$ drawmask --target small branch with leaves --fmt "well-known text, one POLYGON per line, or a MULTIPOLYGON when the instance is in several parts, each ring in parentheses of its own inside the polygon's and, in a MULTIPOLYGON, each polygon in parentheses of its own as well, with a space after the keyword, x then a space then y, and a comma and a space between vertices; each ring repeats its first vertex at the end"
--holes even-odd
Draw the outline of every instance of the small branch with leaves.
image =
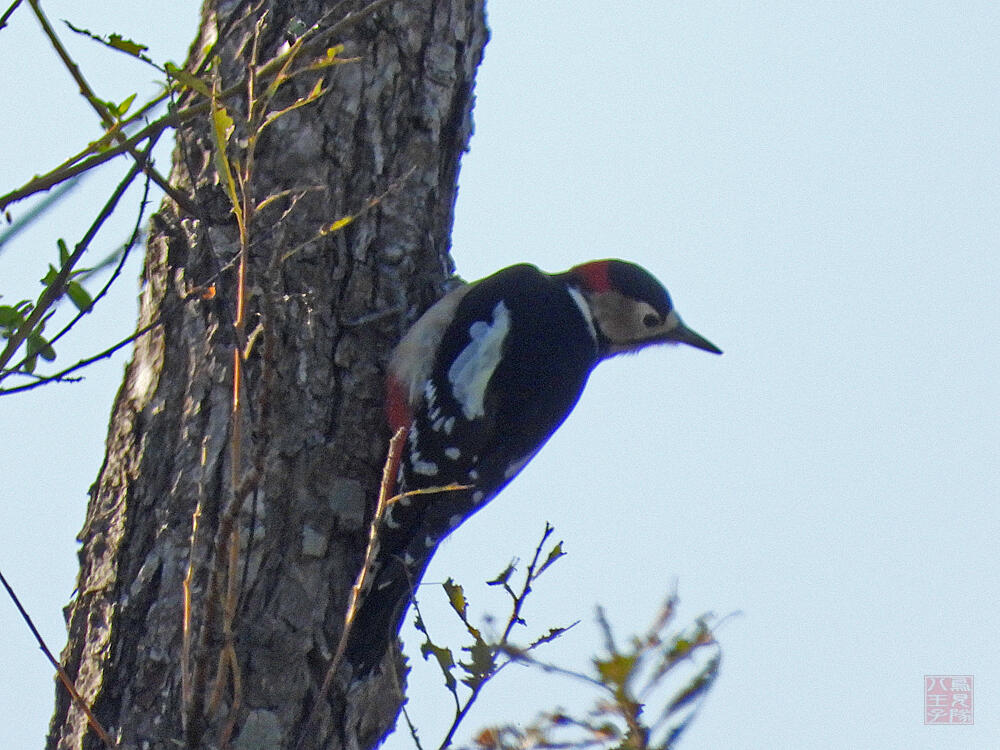
MULTIPOLYGON (((416 602, 416 628, 426 637, 420 651, 426 660, 437 662, 454 703, 454 716, 437 750, 448 748, 486 685, 510 664, 519 663, 584 684, 598 693, 591 710, 574 714, 559 707, 540 714, 529 726, 509 725, 486 728, 474 737, 477 750, 524 750, 528 748, 558 748, 562 750, 669 750, 689 725, 719 673, 721 657, 710 615, 702 615, 688 628, 672 631, 678 600, 676 592, 672 593, 647 633, 631 638, 626 647, 618 644, 604 611, 598 607, 597 622, 604 639, 604 654, 592 657, 593 672, 583 672, 539 660, 535 654, 539 647, 565 634, 577 621, 566 627, 554 627, 521 647, 510 640, 518 626, 527 626, 522 612, 533 585, 548 568, 565 554, 561 542, 547 548, 553 529, 548 524, 519 585, 514 585, 517 564, 513 562, 487 585, 503 587, 512 604, 501 633, 491 638, 471 623, 464 589, 450 578, 441 585, 451 607, 473 640, 460 648, 469 658, 456 662, 452 648, 436 643, 416 602)), ((417 750, 425 749, 404 706, 404 714, 417 750)))
POLYGON ((635 636, 624 646, 618 644, 604 610, 598 607, 597 622, 604 638, 604 653, 592 659, 593 672, 582 672, 539 661, 527 650, 510 650, 508 655, 520 662, 589 686, 598 693, 589 711, 575 713, 559 708, 541 713, 529 726, 507 725, 485 729, 474 738, 478 750, 523 750, 527 748, 563 748, 567 750, 669 750, 691 723, 719 674, 721 651, 713 633, 720 623, 710 624, 711 615, 703 615, 687 628, 671 631, 679 599, 675 592, 668 598, 651 628, 643 636, 635 636))
MULTIPOLYGON (((554 531, 553 527, 547 524, 519 585, 514 586, 512 582, 517 571, 517 562, 513 561, 495 578, 486 583, 491 586, 501 586, 511 599, 511 608, 502 631, 497 637, 488 637, 470 621, 464 588, 449 577, 442 585, 451 608, 461 621, 472 642, 460 649, 468 654, 468 659, 456 662, 451 648, 439 645, 432 640, 427 623, 415 601, 416 627, 426 638, 420 650, 425 659, 433 658, 441 669, 446 688, 452 695, 455 706, 454 716, 439 747, 443 749, 451 745, 457 732, 487 684, 509 665, 521 659, 520 654, 532 652, 536 648, 561 636, 575 626, 576 622, 564 627, 553 627, 530 642, 528 646, 521 648, 513 645, 509 639, 517 626, 528 626, 522 614, 527 597, 533 592, 533 586, 550 566, 565 555, 561 541, 546 548, 554 531), (462 671, 461 682, 469 692, 460 695, 456 670, 462 671)), ((411 722, 411 735, 418 748, 422 747, 411 722)))

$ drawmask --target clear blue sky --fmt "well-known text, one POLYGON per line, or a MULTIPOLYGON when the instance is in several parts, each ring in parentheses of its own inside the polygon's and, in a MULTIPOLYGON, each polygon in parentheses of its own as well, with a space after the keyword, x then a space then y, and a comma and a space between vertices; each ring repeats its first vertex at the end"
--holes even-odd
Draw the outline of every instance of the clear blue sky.
MULTIPOLYGON (((533 627, 585 620, 548 654, 577 668, 600 641, 590 623, 594 604, 602 603, 622 634, 643 628, 676 580, 685 622, 705 611, 740 612, 718 632, 724 648, 723 673, 683 748, 917 748, 984 750, 1000 746, 1000 658, 996 650, 1000 477, 1000 305, 1000 140, 1000 6, 993 2, 543 3, 509 0, 489 8, 493 34, 477 86, 476 133, 462 170, 453 249, 459 272, 470 280, 522 259, 556 271, 590 258, 618 256, 641 262, 666 282, 685 321, 727 351, 721 359, 693 350, 664 349, 604 363, 568 423, 504 494, 445 543, 425 580, 456 576, 465 584, 475 612, 503 609, 475 584, 497 573, 512 555, 528 556, 547 520, 570 554, 546 575, 527 614, 533 627), (976 726, 928 727, 921 723, 924 674, 976 675, 976 726)), ((0 563, 55 649, 65 643, 60 609, 70 598, 87 489, 99 470, 109 407, 122 372, 122 357, 91 370, 86 383, 0 401, 7 442, 0 458, 0 563)), ((84 104, 66 105, 74 87, 42 42, 25 6, 1 35, 0 191, 20 184, 99 132, 84 104)), ((8 603, 0 602, 0 745, 37 747, 51 713, 53 690, 48 667, 8 603)), ((49 1, 50 17, 146 42, 156 59, 182 60, 198 21, 194 2, 158 7, 109 2, 100 11, 49 1)), ((493 685, 463 735, 495 720, 528 721, 537 708, 581 705, 579 688, 515 670, 493 685)), ((0 251, 0 292, 32 294, 59 237, 78 238, 88 214, 82 195, 73 209, 0 251)), ((86 72, 106 97, 122 99, 153 76, 72 38, 86 72)), ((92 316, 67 361, 132 328, 135 265, 114 302, 92 316)), ((418 664, 410 705, 426 745, 435 746, 449 703, 433 669, 418 664)), ((433 618, 437 590, 427 589, 422 607, 433 618)), ((107 248, 128 230, 106 235, 107 248)))

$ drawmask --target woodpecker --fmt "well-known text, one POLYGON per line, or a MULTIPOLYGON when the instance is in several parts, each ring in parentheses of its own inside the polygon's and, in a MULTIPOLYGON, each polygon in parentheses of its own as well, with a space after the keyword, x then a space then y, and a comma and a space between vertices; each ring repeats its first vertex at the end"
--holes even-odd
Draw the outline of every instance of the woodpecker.
POLYGON ((548 274, 529 264, 513 265, 477 282, 456 287, 420 317, 395 348, 389 363, 386 404, 388 425, 393 434, 401 427, 408 431, 398 475, 397 492, 455 484, 468 485, 468 489, 404 497, 390 506, 378 533, 379 548, 369 587, 355 619, 347 653, 357 676, 367 675, 384 654, 380 649, 399 629, 413 592, 439 543, 466 519, 480 509, 516 476, 564 421, 577 402, 593 368, 604 359, 657 344, 684 344, 719 355, 721 350, 682 323, 664 286, 642 266, 613 259, 587 262, 562 273, 548 274))

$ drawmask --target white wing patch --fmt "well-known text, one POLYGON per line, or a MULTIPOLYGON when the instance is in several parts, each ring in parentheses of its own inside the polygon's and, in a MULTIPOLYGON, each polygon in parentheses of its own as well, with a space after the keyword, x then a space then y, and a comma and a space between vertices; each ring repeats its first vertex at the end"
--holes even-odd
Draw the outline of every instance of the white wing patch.
POLYGON ((491 322, 477 321, 470 326, 469 332, 471 340, 455 360, 448 371, 448 378, 452 385, 453 393, 457 401, 461 406, 466 419, 471 420, 484 415, 484 401, 487 385, 501 359, 503 344, 510 329, 510 312, 504 302, 500 300, 494 308, 491 322))

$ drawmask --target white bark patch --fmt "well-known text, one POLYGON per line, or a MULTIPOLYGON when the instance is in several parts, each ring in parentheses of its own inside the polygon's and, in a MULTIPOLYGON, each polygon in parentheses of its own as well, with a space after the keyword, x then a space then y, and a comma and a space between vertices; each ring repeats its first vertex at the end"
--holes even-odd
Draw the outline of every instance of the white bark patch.
POLYGON ((469 332, 471 341, 459 355, 449 369, 448 374, 456 400, 461 406, 466 419, 471 420, 484 415, 484 401, 487 385, 501 359, 503 344, 510 329, 510 313, 504 302, 500 300, 494 308, 491 322, 477 321, 470 326, 469 332))

